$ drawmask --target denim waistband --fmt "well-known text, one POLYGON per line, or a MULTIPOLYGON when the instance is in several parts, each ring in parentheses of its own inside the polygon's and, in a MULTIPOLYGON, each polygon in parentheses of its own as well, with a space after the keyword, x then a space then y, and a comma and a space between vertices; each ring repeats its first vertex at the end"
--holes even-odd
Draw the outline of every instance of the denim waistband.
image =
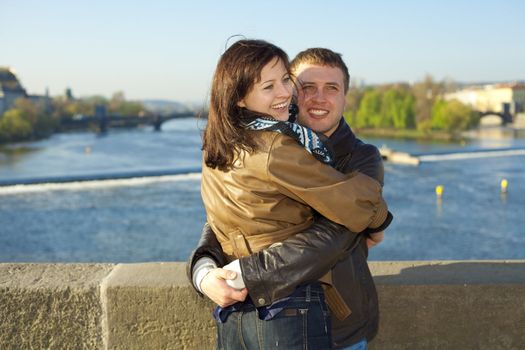
POLYGON ((244 302, 240 302, 225 308, 217 307, 214 311, 214 318, 221 323, 226 321, 227 317, 234 312, 245 312, 257 310, 260 319, 265 320, 269 320, 273 318, 285 308, 295 302, 324 302, 324 294, 322 286, 318 281, 310 284, 300 286, 289 296, 275 301, 269 305, 261 307, 256 307, 249 296, 244 302))

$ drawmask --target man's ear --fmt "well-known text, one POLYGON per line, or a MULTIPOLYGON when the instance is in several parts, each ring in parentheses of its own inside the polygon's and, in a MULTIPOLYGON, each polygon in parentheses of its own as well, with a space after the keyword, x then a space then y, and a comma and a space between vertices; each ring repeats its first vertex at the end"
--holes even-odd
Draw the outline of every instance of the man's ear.
POLYGON ((243 99, 239 101, 238 100, 237 105, 238 107, 245 108, 246 106, 245 101, 244 103, 244 99, 243 99))

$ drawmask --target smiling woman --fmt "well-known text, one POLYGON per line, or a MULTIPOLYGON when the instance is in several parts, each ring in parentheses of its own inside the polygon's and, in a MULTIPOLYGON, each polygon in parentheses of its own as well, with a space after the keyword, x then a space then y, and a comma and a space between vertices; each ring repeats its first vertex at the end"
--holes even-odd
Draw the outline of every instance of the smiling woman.
POLYGON ((289 106, 292 94, 292 87, 290 75, 281 59, 277 58, 263 67, 259 81, 255 83, 248 94, 238 102, 238 106, 253 111, 257 111, 272 116, 275 120, 287 121, 289 117, 289 106))

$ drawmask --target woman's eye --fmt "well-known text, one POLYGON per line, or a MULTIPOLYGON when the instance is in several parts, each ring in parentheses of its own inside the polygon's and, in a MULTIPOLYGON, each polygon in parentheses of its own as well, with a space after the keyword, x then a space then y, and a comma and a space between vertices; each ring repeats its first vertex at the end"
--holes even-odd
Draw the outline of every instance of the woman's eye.
POLYGON ((273 88, 273 84, 269 85, 268 85, 263 88, 265 90, 271 90, 273 88))

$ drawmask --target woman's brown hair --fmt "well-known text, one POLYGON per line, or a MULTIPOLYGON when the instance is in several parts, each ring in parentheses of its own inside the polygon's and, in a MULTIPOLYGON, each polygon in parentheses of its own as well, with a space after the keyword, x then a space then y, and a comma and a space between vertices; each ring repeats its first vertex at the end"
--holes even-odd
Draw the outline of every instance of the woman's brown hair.
POLYGON ((251 113, 236 104, 249 93, 255 83, 261 79, 261 71, 269 63, 276 58, 282 61, 288 71, 289 69, 289 60, 287 54, 277 46, 262 40, 239 40, 227 49, 221 57, 217 65, 212 82, 209 112, 207 125, 204 132, 203 144, 204 158, 206 166, 226 171, 231 169, 236 156, 242 150, 252 153, 257 150, 257 145, 251 134, 242 126, 251 113))

